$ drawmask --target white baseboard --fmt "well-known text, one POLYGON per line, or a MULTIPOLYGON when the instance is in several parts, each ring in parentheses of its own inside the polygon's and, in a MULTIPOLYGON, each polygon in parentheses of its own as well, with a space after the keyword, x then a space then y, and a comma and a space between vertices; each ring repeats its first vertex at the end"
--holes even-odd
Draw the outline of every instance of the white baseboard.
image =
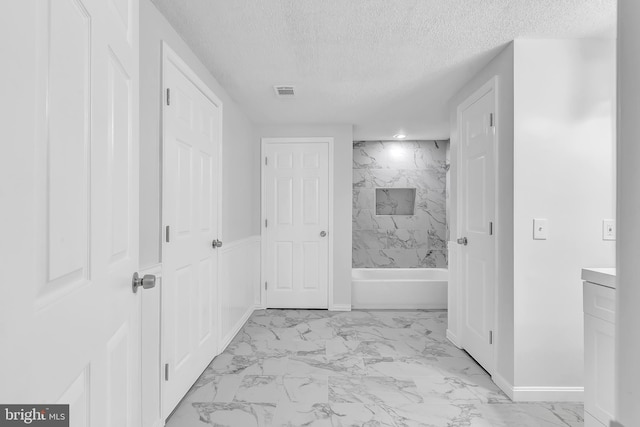
POLYGON ((219 350, 218 351, 218 355, 225 351, 227 347, 239 331, 240 331, 254 311, 254 307, 249 307, 245 313, 234 326, 221 341, 219 350))
POLYGON ((328 310, 331 311, 351 311, 352 307, 351 304, 332 304, 334 305, 330 306, 328 310))
POLYGON ((516 402, 542 402, 546 401, 557 402, 584 402, 584 387, 517 387, 513 387, 513 396, 512 400, 516 402))
POLYGON ((499 374, 495 374, 491 376, 494 382, 509 398, 515 402, 584 402, 584 387, 555 387, 533 386, 513 386, 499 374))
POLYGON ((460 345, 457 343, 459 342, 456 335, 455 334, 450 331, 452 330, 447 329, 446 332, 446 336, 449 341, 455 346, 460 349, 461 349, 460 345))
POLYGON ((493 374, 492 377, 493 382, 512 400, 514 400, 514 393, 513 386, 505 379, 500 375, 498 374, 493 374))

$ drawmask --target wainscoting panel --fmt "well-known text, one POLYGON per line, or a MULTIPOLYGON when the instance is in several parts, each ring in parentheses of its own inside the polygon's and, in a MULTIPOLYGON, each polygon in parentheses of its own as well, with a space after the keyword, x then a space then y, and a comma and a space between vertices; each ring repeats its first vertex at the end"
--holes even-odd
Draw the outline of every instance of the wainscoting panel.
POLYGON ((260 252, 261 248, 259 236, 254 236, 225 244, 220 250, 219 267, 219 287, 220 339, 218 352, 221 353, 228 345, 235 335, 242 327, 252 313, 256 306, 256 291, 259 287, 260 275, 260 252))

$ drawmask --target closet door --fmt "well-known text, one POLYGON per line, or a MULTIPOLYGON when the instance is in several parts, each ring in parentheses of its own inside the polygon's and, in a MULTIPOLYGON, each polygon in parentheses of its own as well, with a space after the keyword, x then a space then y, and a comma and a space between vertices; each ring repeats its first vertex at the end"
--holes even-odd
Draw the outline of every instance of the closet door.
POLYGON ((165 228, 162 250, 163 272, 163 286, 162 295, 164 386, 163 391, 163 415, 168 416, 211 361, 217 354, 219 323, 218 297, 218 194, 219 178, 218 156, 221 140, 222 105, 218 99, 204 94, 195 82, 188 67, 166 45, 163 72, 166 98, 163 109, 164 146, 163 157, 163 221, 165 228))
POLYGON ((493 224, 495 213, 495 161, 494 156, 495 134, 495 81, 492 80, 461 105, 458 110, 460 143, 459 152, 460 159, 459 232, 459 256, 460 262, 458 267, 462 304, 461 342, 464 349, 491 374, 494 364, 493 349, 493 336, 495 309, 495 248, 493 224))
POLYGON ((54 411, 49 404, 69 404, 71 426, 140 426, 140 308, 140 293, 132 292, 132 276, 138 267, 138 4, 137 0, 27 0, 10 2, 2 14, 3 41, 15 60, 5 62, 11 76, 2 97, 15 103, 5 127, 0 157, 2 220, 8 233, 3 234, 0 256, 3 265, 0 316, 0 379, 0 402, 42 406, 37 412, 47 417, 54 411))

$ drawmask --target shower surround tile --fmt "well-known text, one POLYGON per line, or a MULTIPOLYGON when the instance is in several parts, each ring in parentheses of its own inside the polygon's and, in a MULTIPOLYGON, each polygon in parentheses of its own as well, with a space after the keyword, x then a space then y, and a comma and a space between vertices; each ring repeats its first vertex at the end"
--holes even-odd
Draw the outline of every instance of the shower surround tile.
POLYGON ((405 189, 407 188, 385 188, 381 189, 376 189, 376 215, 414 215, 416 189, 414 188, 405 189))
POLYGON ((447 184, 448 160, 447 156, 449 141, 436 141, 377 141, 355 142, 353 154, 353 218, 353 268, 447 268, 447 184), (410 200, 407 195, 397 196, 380 191, 385 196, 376 198, 376 189, 415 189, 415 200, 410 200), (392 214, 409 211, 410 204, 414 204, 413 215, 392 214), (377 215, 376 206, 379 213, 392 213, 389 215, 377 215))

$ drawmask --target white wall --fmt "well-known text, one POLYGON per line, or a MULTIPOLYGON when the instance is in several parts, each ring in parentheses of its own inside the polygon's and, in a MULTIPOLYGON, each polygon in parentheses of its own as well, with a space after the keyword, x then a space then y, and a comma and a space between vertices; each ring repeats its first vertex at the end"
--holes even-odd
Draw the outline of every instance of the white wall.
MULTIPOLYGON (((255 137, 253 125, 170 25, 149 0, 140 0, 140 256, 140 266, 147 267, 161 262, 161 129, 162 89, 161 85, 162 41, 167 43, 223 102, 222 171, 222 226, 218 238, 224 242, 219 255, 219 284, 218 293, 220 312, 219 323, 220 345, 225 346, 255 308, 254 293, 259 285, 260 261, 259 257, 260 187, 260 144, 255 137)), ((143 407, 145 426, 156 425, 160 415, 160 406, 154 408, 152 400, 143 407)), ((144 372, 150 372, 146 386, 147 391, 159 390, 158 366, 143 366, 144 372), (151 384, 153 378, 157 379, 158 383, 151 384)), ((142 299, 147 319, 152 316, 159 317, 160 313, 154 308, 159 298, 144 294, 142 299)))
POLYGON ((161 47, 163 39, 180 56, 199 77, 223 101, 223 124, 222 157, 223 171, 222 212, 222 227, 219 238, 224 242, 230 242, 259 234, 260 189, 259 164, 260 147, 254 137, 252 123, 214 78, 163 16, 149 0, 140 0, 140 136, 141 140, 140 167, 140 265, 147 266, 160 262, 161 164, 160 160, 161 136, 161 64, 162 60, 161 47))
MULTIPOLYGON (((583 322, 580 272, 583 267, 605 267, 614 265, 615 243, 602 240, 602 220, 615 216, 615 128, 615 52, 613 40, 517 40, 503 51, 450 101, 451 125, 452 172, 450 265, 455 267, 458 257, 456 210, 457 206, 456 186, 458 138, 456 126, 456 107, 494 75, 498 75, 498 215, 496 219, 496 237, 499 241, 497 288, 498 294, 495 378, 518 400, 557 399, 580 399, 583 374, 583 322), (549 222, 549 239, 545 241, 532 240, 532 218, 547 218, 549 222)), ((454 339, 458 333, 456 273, 453 267, 450 272, 448 332, 454 339)))
POLYGON ((352 237, 352 186, 353 130, 351 125, 289 125, 257 126, 256 133, 258 139, 268 137, 334 137, 334 230, 330 230, 334 237, 333 278, 334 286, 333 303, 329 302, 330 306, 337 306, 343 308, 351 304, 352 237))
MULTIPOLYGON (((494 373, 504 378, 508 383, 513 384, 513 218, 513 68, 514 48, 511 42, 482 70, 457 93, 449 103, 451 135, 451 160, 450 231, 449 248, 450 266, 456 265, 460 248, 456 242, 457 236, 457 176, 458 170, 457 159, 459 143, 456 114, 456 109, 460 104, 494 76, 498 76, 498 111, 496 111, 496 125, 498 130, 497 165, 497 202, 498 206, 495 224, 495 235, 499 243, 497 279, 498 302, 497 307, 497 333, 495 337, 496 348, 496 368, 494 373)), ((448 333, 454 337, 458 336, 457 276, 455 269, 450 268, 449 299, 449 314, 448 333)))
POLYGON ((615 218, 615 40, 516 40, 515 45, 514 70, 514 227, 515 387, 581 387, 583 383, 583 319, 581 269, 585 267, 612 267, 615 261, 615 242, 602 240, 602 219, 615 218), (548 218, 549 240, 532 240, 533 218, 548 218))
POLYGON ((259 295, 261 254, 260 236, 254 236, 249 238, 237 240, 220 248, 219 269, 220 269, 219 278, 221 284, 218 295, 220 311, 220 352, 224 350, 236 334, 240 330, 255 307, 259 305, 260 301, 256 301, 256 296, 259 295))
POLYGON ((640 109, 640 31, 637 20, 640 15, 640 3, 636 0, 619 0, 618 35, 619 39, 618 52, 619 135, 618 144, 618 202, 617 265, 617 301, 616 340, 617 344, 616 377, 616 387, 617 397, 615 414, 618 421, 626 427, 640 426, 640 387, 640 337, 638 330, 640 323, 640 277, 637 266, 640 259, 640 227, 638 220, 640 209, 640 123, 638 116, 640 109))

